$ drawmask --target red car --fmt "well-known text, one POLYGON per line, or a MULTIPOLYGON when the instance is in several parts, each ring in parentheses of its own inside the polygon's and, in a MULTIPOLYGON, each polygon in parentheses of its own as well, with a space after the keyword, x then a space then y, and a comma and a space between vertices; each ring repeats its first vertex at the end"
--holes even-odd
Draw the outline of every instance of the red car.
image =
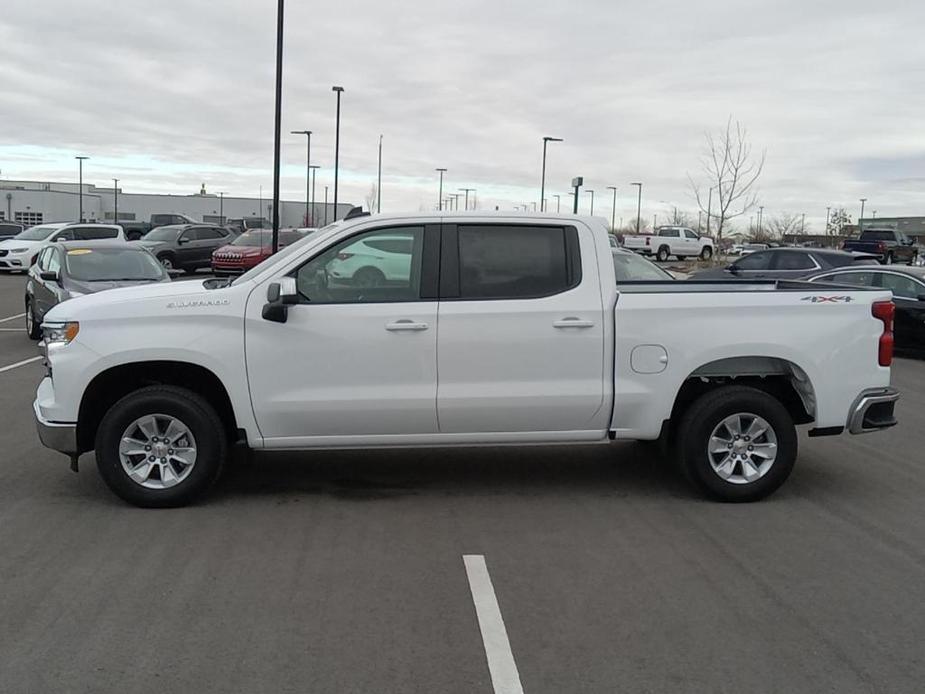
MULTIPOLYGON (((212 271, 216 276, 239 275, 254 267, 264 260, 270 257, 272 245, 272 231, 265 229, 253 229, 247 231, 239 236, 231 243, 215 250, 212 255, 211 264, 212 271)), ((300 240, 308 234, 310 230, 287 229, 279 231, 279 244, 280 248, 300 240)))

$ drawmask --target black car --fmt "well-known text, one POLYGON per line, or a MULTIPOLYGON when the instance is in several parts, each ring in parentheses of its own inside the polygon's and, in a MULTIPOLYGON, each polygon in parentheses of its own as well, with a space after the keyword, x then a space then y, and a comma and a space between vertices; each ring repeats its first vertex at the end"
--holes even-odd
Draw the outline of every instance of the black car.
POLYGON ((692 275, 691 279, 701 280, 708 279, 800 279, 817 272, 840 267, 862 265, 877 265, 877 256, 827 249, 797 248, 772 248, 745 255, 726 267, 698 272, 692 275))
POLYGON ((18 222, 0 221, 0 241, 7 239, 13 238, 24 230, 24 226, 18 222))
POLYGON ((806 278, 807 281, 831 284, 872 287, 891 290, 896 310, 894 325, 894 334, 897 353, 908 353, 925 354, 925 268, 892 265, 857 268, 846 268, 816 273, 806 278))
POLYGON ((41 335, 41 322, 47 312, 57 304, 72 298, 113 288, 160 282, 171 281, 168 273, 146 249, 138 245, 120 241, 68 241, 51 243, 40 249, 36 262, 29 270, 25 291, 25 327, 30 338, 38 340, 41 335))
POLYGON ((226 228, 215 225, 196 224, 162 226, 152 230, 137 243, 150 250, 167 271, 181 270, 194 273, 197 269, 210 267, 213 251, 227 244, 235 238, 235 234, 226 228))

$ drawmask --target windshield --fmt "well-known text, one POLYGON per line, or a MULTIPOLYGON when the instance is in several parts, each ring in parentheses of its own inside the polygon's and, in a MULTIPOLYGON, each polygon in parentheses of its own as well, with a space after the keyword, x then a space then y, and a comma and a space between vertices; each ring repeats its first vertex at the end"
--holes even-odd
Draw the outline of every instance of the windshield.
POLYGON ((164 271, 160 264, 145 249, 130 247, 124 248, 89 248, 69 249, 66 254, 66 268, 70 278, 80 281, 130 281, 159 280, 164 277, 164 271))
POLYGON ((143 237, 145 241, 167 241, 175 239, 178 234, 178 229, 170 227, 160 227, 153 230, 143 237))
POLYGON ((614 268, 617 282, 648 280, 674 280, 671 275, 644 258, 634 253, 621 253, 613 253, 614 268))
MULTIPOLYGON (((308 239, 342 224, 342 220, 338 220, 320 229, 316 232, 304 235, 298 242, 288 245, 277 253, 273 258, 272 262, 275 263, 293 253, 297 251, 303 244, 308 239)), ((265 262, 252 268, 235 279, 232 284, 237 285, 248 281, 258 274, 266 270, 268 261, 265 262)))
POLYGON ((49 226, 35 226, 25 230, 15 236, 17 240, 29 241, 44 240, 60 227, 49 226))

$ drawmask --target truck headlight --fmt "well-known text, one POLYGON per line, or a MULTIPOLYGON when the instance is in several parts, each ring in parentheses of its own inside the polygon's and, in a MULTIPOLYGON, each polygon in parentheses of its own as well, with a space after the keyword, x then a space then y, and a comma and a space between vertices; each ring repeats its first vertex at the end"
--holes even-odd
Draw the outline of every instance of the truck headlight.
POLYGON ((73 322, 47 322, 42 324, 42 333, 45 344, 49 346, 58 344, 67 345, 76 337, 79 331, 79 323, 75 321, 73 322))

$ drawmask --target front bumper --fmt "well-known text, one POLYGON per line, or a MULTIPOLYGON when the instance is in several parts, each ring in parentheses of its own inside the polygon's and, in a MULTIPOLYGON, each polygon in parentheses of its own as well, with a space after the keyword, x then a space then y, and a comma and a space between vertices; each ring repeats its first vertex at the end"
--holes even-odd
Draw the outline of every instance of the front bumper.
POLYGON ((78 452, 76 424, 52 422, 45 420, 41 415, 37 399, 33 405, 34 414, 37 430, 41 443, 46 447, 68 455, 76 455, 78 452))
POLYGON ((847 426, 848 430, 851 434, 867 433, 891 427, 898 423, 894 415, 895 404, 899 397, 899 391, 891 387, 866 389, 857 397, 849 411, 847 426))

